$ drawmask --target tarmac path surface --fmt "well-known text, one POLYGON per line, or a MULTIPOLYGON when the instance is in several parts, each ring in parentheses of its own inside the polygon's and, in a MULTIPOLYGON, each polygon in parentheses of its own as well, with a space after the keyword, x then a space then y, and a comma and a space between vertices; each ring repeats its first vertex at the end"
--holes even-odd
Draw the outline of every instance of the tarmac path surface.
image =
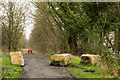
POLYGON ((25 56, 24 54, 25 66, 23 68, 24 73, 22 75, 23 78, 74 78, 70 75, 69 71, 67 71, 65 67, 54 66, 50 66, 49 61, 50 57, 46 55, 42 54, 26 54, 25 56))

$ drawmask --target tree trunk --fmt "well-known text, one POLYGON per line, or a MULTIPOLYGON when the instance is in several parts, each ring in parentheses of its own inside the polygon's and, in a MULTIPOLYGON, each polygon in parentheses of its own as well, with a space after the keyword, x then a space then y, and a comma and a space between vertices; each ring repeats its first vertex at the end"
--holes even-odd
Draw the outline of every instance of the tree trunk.
MULTIPOLYGON (((118 51, 119 58, 120 56, 120 23, 119 21, 118 30, 118 39, 117 37, 118 41, 117 39, 118 43, 117 47, 118 51)), ((120 62, 119 61, 119 63, 120 63, 120 62)))
POLYGON ((68 40, 68 44, 69 43, 72 54, 76 54, 75 55, 78 53, 77 50, 78 52, 76 40, 75 38, 75 35, 71 34, 68 40))

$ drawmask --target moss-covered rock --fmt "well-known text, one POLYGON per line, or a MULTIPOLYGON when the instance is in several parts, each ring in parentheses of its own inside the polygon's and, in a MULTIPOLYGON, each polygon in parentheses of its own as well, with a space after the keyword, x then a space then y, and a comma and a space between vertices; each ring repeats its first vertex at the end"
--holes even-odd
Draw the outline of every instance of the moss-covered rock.
POLYGON ((97 63, 98 63, 99 59, 100 61, 100 56, 98 55, 93 55, 87 54, 83 54, 82 56, 81 54, 81 59, 80 63, 84 63, 94 65, 97 63))
POLYGON ((71 54, 55 54, 51 56, 50 61, 49 60, 50 65, 54 65, 57 66, 55 65, 59 66, 63 66, 67 65, 71 62, 71 58, 72 58, 71 54))
POLYGON ((11 61, 12 64, 17 64, 21 66, 24 66, 24 61, 22 53, 19 51, 15 52, 12 52, 10 53, 11 61))

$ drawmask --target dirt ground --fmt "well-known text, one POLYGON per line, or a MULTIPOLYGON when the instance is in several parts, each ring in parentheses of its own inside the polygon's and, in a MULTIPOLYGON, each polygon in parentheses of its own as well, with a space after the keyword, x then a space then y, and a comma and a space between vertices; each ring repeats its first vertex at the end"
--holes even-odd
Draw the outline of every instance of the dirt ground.
POLYGON ((23 78, 73 78, 70 74, 65 68, 65 67, 54 66, 50 66, 49 63, 49 59, 50 57, 46 55, 40 54, 26 54, 25 56, 24 54, 25 66, 23 67, 24 73, 22 75, 23 78))

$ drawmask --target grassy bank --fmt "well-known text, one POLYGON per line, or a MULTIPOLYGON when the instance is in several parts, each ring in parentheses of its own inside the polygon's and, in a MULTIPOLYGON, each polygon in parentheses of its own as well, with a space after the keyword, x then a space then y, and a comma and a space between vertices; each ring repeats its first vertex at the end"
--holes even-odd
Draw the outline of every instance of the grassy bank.
POLYGON ((94 73, 88 72, 82 72, 84 71, 76 68, 67 68, 68 72, 69 70, 71 74, 76 78, 108 78, 110 76, 106 74, 107 75, 102 75, 94 73))
POLYGON ((44 54, 50 56, 54 54, 55 53, 46 53, 44 54))
POLYGON ((24 55, 28 53, 27 51, 25 52, 21 53, 24 55))
POLYGON ((100 66, 95 65, 93 66, 86 64, 80 64, 80 60, 75 58, 72 58, 72 61, 69 65, 81 66, 80 67, 90 70, 88 69, 95 70, 95 72, 84 72, 84 70, 78 68, 72 67, 67 67, 67 70, 76 78, 109 78, 110 76, 110 74, 105 74, 103 70, 102 72, 99 67, 100 66))
POLYGON ((22 66, 21 68, 20 66, 11 64, 10 59, 10 57, 2 56, 2 78, 21 78, 21 75, 23 72, 22 66))

